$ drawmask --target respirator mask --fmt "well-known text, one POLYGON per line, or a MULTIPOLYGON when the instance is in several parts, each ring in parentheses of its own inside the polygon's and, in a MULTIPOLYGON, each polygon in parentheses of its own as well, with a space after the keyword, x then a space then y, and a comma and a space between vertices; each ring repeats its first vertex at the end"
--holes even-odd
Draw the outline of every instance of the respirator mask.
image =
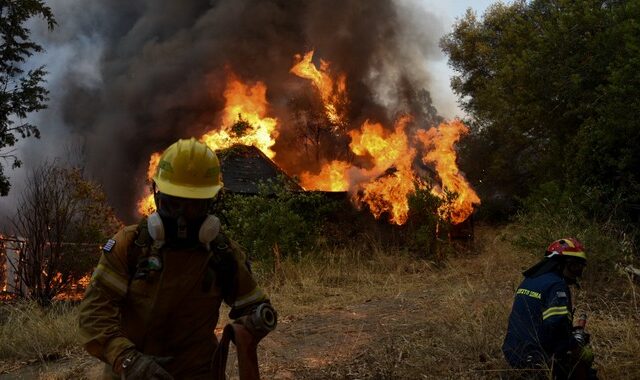
POLYGON ((208 213, 215 199, 197 199, 183 198, 172 196, 156 191, 154 195, 157 211, 147 218, 148 228, 151 236, 155 241, 159 241, 180 244, 190 244, 200 242, 207 245, 217 236, 220 228, 220 223, 219 219, 208 213))

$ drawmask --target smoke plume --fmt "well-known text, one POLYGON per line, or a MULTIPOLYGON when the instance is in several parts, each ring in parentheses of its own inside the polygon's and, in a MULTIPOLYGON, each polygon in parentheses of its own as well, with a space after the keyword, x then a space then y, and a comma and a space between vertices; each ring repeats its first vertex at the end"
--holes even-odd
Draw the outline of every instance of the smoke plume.
MULTIPOLYGON (((31 65, 45 64, 49 72, 50 108, 34 116, 43 133, 41 141, 27 141, 20 145, 20 155, 28 166, 43 158, 60 156, 73 144, 81 147, 85 171, 102 184, 111 203, 126 222, 135 219, 135 203, 144 185, 149 154, 163 149, 178 138, 197 137, 217 127, 224 102, 222 94, 230 71, 246 82, 263 81, 268 87, 267 95, 273 114, 281 122, 281 137, 274 148, 285 169, 296 172, 295 162, 300 162, 300 149, 289 149, 297 138, 295 108, 302 104, 314 108, 313 91, 306 81, 289 73, 295 55, 315 49, 315 56, 331 63, 331 70, 346 73, 349 99, 349 118, 355 128, 368 118, 392 127, 395 116, 410 111, 416 118, 416 125, 431 126, 438 118, 428 91, 430 79, 425 62, 439 55, 438 40, 445 30, 436 17, 407 1, 377 0, 224 0, 134 0, 50 0, 59 25, 52 33, 40 22, 33 20, 33 34, 47 51, 31 65)), ((330 145, 323 154, 339 154, 330 145)), ((19 188, 20 177, 14 177, 14 188, 19 188)))

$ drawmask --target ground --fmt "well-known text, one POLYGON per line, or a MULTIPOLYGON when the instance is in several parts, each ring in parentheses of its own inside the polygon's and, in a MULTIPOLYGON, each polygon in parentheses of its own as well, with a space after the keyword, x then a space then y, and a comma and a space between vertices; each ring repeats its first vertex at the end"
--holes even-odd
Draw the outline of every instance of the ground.
MULTIPOLYGON (((464 253, 452 255, 445 264, 437 265, 429 261, 386 255, 374 246, 373 252, 363 256, 353 251, 330 254, 323 263, 315 260, 283 264, 269 290, 274 304, 280 312, 278 329, 262 341, 259 353, 263 378, 268 379, 455 379, 508 378, 513 375, 502 358, 500 349, 514 292, 521 278, 520 273, 535 257, 512 248, 490 229, 479 229, 475 243, 464 253)), ((640 378, 640 335, 638 331, 638 305, 635 297, 638 286, 614 273, 612 278, 598 280, 600 284, 585 284, 581 290, 576 290, 576 310, 588 313, 599 374, 604 379, 640 378)), ((77 349, 71 349, 59 359, 45 364, 10 361, 0 363, 0 379, 60 379, 97 378, 102 365, 77 349)))

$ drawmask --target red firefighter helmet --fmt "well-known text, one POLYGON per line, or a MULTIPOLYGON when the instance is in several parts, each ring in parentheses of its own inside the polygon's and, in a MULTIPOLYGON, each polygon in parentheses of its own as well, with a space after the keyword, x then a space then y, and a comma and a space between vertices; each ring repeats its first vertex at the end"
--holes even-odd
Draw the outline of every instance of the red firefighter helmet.
POLYGON ((576 238, 564 238, 555 241, 551 243, 548 247, 545 252, 545 257, 549 258, 556 257, 575 257, 580 258, 586 261, 587 259, 583 244, 576 238))

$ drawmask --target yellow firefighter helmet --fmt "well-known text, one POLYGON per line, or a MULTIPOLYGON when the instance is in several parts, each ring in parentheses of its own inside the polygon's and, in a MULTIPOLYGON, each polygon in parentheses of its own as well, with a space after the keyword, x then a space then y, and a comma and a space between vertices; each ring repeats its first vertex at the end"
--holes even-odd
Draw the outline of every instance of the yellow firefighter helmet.
POLYGON ((223 185, 221 179, 219 160, 214 151, 205 144, 192 138, 190 139, 180 139, 165 150, 162 154, 153 179, 158 189, 162 193, 176 197, 196 199, 206 199, 215 197, 223 185))

